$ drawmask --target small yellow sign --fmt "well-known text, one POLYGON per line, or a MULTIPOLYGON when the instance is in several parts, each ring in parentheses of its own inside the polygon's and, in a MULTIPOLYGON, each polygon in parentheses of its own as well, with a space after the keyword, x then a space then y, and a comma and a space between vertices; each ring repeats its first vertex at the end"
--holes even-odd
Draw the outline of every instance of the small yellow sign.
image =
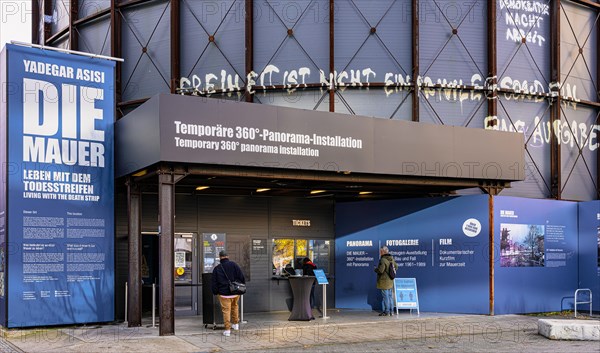
POLYGON ((183 275, 185 271, 183 267, 178 267, 176 271, 179 276, 183 275))

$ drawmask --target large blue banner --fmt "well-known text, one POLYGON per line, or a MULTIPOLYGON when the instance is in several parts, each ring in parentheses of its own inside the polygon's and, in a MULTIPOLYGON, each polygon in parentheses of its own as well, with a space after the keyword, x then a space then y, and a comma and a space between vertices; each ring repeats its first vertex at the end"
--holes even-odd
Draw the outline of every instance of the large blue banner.
POLYGON ((484 314, 489 314, 489 232, 488 195, 471 196, 337 204, 336 212, 336 306, 342 308, 371 309, 376 310, 381 307, 381 296, 376 287, 376 276, 374 269, 379 259, 379 247, 386 244, 399 266, 396 277, 415 278, 419 289, 419 302, 421 310, 425 311, 484 314))
POLYGON ((572 297, 577 286, 577 203, 564 201, 532 199, 509 197, 494 197, 495 257, 494 270, 495 290, 494 294, 495 314, 559 311, 563 309, 570 309, 567 302, 562 302, 566 297, 572 297))
POLYGON ((13 88, 8 95, 8 233, 8 327, 20 327, 110 321, 114 320, 114 222, 113 207, 114 191, 113 152, 114 96, 114 63, 110 61, 10 45, 8 49, 8 81, 13 88))
MULTIPOLYGON (((7 208, 6 201, 6 182, 7 148, 6 143, 0 143, 0 174, 3 178, 0 181, 0 325, 6 326, 6 310, 7 304, 6 277, 6 252, 7 248, 6 235, 6 212, 7 208)), ((0 95, 0 133, 4 138, 7 130, 7 101, 3 95, 0 95)), ((8 90, 8 85, 6 81, 6 75, 7 71, 6 62, 6 50, 2 49, 0 52, 0 90, 8 90)))
MULTIPOLYGON (((593 296, 593 307, 596 312, 600 309, 600 201, 597 200, 578 204, 579 212, 579 240, 578 244, 579 258, 579 279, 578 288, 586 288, 591 289, 593 296)), ((589 308, 586 304, 577 308, 584 311, 589 308)))

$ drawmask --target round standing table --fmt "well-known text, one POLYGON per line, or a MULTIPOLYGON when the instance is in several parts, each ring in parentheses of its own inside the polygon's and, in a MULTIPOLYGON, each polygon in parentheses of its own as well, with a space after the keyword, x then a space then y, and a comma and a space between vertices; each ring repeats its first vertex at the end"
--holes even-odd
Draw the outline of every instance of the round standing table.
POLYGON ((310 302, 310 296, 312 285, 315 280, 315 276, 308 276, 298 277, 290 276, 289 279, 293 295, 293 306, 291 314, 287 321, 308 321, 314 319, 310 302))

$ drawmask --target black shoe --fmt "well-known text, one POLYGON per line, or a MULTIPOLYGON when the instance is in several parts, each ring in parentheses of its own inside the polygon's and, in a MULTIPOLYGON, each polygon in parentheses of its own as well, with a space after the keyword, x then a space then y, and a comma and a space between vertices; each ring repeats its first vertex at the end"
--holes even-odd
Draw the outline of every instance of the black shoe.
POLYGON ((383 312, 378 315, 380 316, 385 316, 389 315, 385 312, 383 312))
POLYGON ((394 313, 393 312, 389 312, 388 314, 389 316, 393 316, 394 313))

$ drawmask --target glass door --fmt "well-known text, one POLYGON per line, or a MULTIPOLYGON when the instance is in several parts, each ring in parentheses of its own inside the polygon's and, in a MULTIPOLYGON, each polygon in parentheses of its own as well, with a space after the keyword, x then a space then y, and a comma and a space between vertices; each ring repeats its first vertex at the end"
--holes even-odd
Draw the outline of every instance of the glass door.
POLYGON ((197 301, 198 295, 198 282, 197 235, 194 233, 175 233, 174 240, 174 307, 176 315, 198 315, 198 305, 197 301))

